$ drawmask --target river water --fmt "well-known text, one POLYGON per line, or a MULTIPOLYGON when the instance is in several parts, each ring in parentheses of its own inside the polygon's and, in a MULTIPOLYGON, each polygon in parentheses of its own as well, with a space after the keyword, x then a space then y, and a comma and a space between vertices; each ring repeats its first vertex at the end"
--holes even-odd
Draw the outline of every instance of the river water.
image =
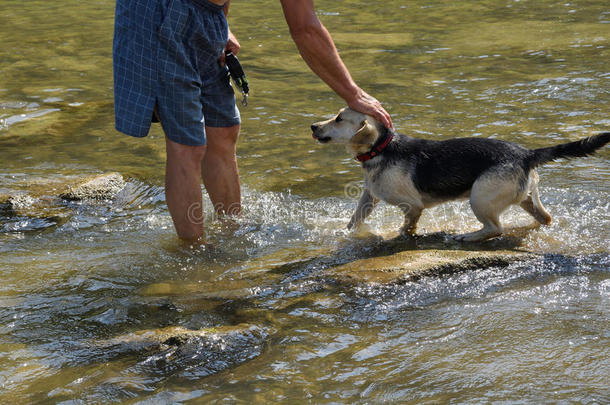
MULTIPOLYGON (((514 248, 536 253, 537 257, 512 264, 389 284, 341 284, 320 275, 332 267, 368 256, 367 252, 400 225, 399 212, 383 204, 371 217, 368 235, 358 237, 343 230, 356 203, 351 188, 360 184, 360 167, 339 147, 316 145, 307 129, 312 122, 332 116, 344 104, 305 67, 289 37, 278 2, 233 0, 229 23, 242 44, 241 58, 253 88, 249 106, 242 109, 243 126, 238 148, 245 214, 231 223, 207 217, 208 238, 218 246, 215 251, 193 250, 177 242, 163 196, 164 140, 157 126, 146 139, 131 139, 113 130, 111 47, 114 3, 109 0, 52 2, 3 0, 0 5, 0 194, 30 193, 44 203, 69 179, 116 170, 128 183, 115 199, 99 202, 80 202, 40 209, 36 215, 0 215, 0 401, 4 403, 226 403, 448 403, 608 403, 610 399, 610 253, 610 163, 607 149, 593 157, 549 164, 540 169, 542 200, 554 217, 554 224, 522 234, 514 248), (133 341, 169 330, 206 331, 213 341, 192 339, 185 345, 146 346, 133 341)), ((318 12, 358 84, 383 102, 400 132, 431 139, 471 136, 511 140, 532 148, 574 140, 609 128, 610 76, 610 9, 606 1, 394 1, 317 1, 318 12)), ((478 226, 466 203, 452 203, 424 212, 420 233, 470 231, 478 226)), ((513 208, 503 217, 507 223, 527 223, 529 217, 513 208)))

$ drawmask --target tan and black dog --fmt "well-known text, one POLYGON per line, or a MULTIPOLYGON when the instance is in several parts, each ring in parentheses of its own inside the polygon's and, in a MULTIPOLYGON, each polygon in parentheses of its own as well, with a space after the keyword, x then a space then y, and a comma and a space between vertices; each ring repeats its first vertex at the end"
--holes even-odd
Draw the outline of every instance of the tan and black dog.
POLYGON ((484 225, 480 231, 454 236, 458 241, 479 241, 501 235, 503 230, 499 217, 510 205, 518 204, 541 224, 550 224, 551 217, 542 204, 538 192, 538 176, 535 170, 537 166, 556 159, 589 156, 610 141, 610 132, 604 133, 573 142, 550 147, 530 150, 514 143, 500 140, 479 138, 460 138, 438 141, 414 138, 393 132, 371 117, 345 107, 335 118, 312 124, 313 137, 321 143, 333 142, 347 145, 349 151, 362 162, 365 186, 357 208, 348 225, 349 229, 360 224, 371 212, 377 202, 381 200, 401 208, 406 216, 401 232, 414 235, 422 210, 447 201, 469 198, 471 207, 476 217, 484 225))

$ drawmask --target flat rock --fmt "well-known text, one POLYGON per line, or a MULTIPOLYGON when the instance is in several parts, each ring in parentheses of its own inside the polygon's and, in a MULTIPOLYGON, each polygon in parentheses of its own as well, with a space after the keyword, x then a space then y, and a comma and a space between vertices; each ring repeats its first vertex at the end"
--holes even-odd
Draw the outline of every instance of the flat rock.
POLYGON ((85 200, 89 199, 100 200, 110 199, 114 197, 124 188, 126 184, 121 174, 117 173, 109 173, 107 174, 99 175, 92 178, 88 178, 73 186, 69 186, 67 190, 59 195, 59 197, 66 200, 75 201, 85 200))
POLYGON ((175 326, 157 329, 139 331, 119 336, 103 341, 95 342, 93 346, 101 350, 103 356, 115 356, 132 355, 136 353, 142 353, 146 356, 130 369, 133 373, 140 373, 149 368, 152 373, 162 369, 164 374, 171 374, 189 378, 199 378, 214 374, 252 359, 261 354, 269 334, 267 330, 257 326, 244 324, 233 326, 225 326, 195 330, 175 326))
POLYGON ((323 274, 343 282, 356 283, 375 283, 390 284, 415 279, 424 276, 437 275, 498 266, 506 266, 512 262, 530 259, 536 256, 530 253, 504 250, 487 251, 449 250, 434 249, 432 250, 408 250, 384 256, 361 259, 327 269, 323 274))
POLYGON ((224 300, 229 299, 243 299, 252 295, 252 291, 256 286, 247 280, 241 279, 235 280, 227 280, 223 282, 223 288, 219 289, 217 285, 212 283, 208 284, 199 282, 171 281, 155 283, 142 288, 139 293, 145 296, 175 296, 182 297, 186 296, 190 297, 194 296, 197 300, 206 299, 220 299, 224 300))
POLYGON ((533 260, 539 256, 519 247, 521 241, 510 236, 478 243, 464 243, 453 241, 445 235, 433 234, 406 241, 397 238, 383 241, 371 247, 367 253, 354 260, 326 268, 321 275, 343 283, 373 283, 390 284, 416 279, 423 276, 431 276, 499 266, 505 266, 517 261, 533 260))
POLYGON ((73 207, 65 201, 105 201, 116 197, 127 184, 119 173, 110 173, 92 176, 81 175, 77 173, 63 176, 46 176, 30 178, 12 183, 0 189, 0 232, 34 231, 46 229, 64 223, 73 215, 73 207))
POLYGON ((194 340, 202 341, 208 341, 212 349, 218 345, 214 344, 221 341, 225 344, 241 342, 245 340, 262 340, 267 333, 261 328, 255 326, 244 324, 240 324, 235 326, 223 326, 200 329, 189 329, 178 326, 172 326, 156 329, 149 329, 141 330, 118 336, 105 340, 97 342, 96 346, 108 348, 115 346, 119 346, 126 351, 152 350, 162 348, 165 346, 180 346, 194 340))
POLYGON ((12 195, 0 195, 0 212, 4 212, 6 214, 14 214, 22 210, 32 207, 38 200, 25 193, 19 193, 12 195))
POLYGON ((11 195, 4 195, 0 196, 0 233, 9 232, 19 232, 43 230, 53 227, 64 222, 67 218, 66 208, 44 198, 36 198, 24 192, 17 192, 11 195))

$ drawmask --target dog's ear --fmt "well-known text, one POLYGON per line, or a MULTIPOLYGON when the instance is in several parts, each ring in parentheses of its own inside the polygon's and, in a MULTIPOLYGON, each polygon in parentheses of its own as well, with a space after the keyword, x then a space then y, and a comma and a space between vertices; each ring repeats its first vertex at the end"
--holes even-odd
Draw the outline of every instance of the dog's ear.
POLYGON ((378 132, 376 128, 367 121, 369 120, 362 120, 361 127, 351 139, 351 143, 357 145, 372 145, 376 140, 378 136, 378 132))

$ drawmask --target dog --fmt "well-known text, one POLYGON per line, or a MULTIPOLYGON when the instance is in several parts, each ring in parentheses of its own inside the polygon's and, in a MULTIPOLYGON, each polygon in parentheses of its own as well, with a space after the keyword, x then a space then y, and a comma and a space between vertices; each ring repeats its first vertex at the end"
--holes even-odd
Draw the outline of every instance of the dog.
POLYGON ((413 138, 386 128, 374 118, 344 107, 334 118, 312 124, 312 135, 318 142, 346 144, 349 152, 362 163, 364 175, 364 188, 356 210, 348 225, 348 230, 357 227, 370 214, 379 200, 397 206, 404 212, 405 218, 401 231, 402 235, 415 235, 417 223, 423 210, 444 202, 468 198, 473 212, 483 226, 481 230, 454 236, 458 241, 475 242, 499 236, 504 232, 499 217, 510 205, 518 204, 541 224, 548 225, 553 220, 539 199, 538 178, 535 168, 555 159, 581 157, 591 155, 610 141, 610 132, 601 133, 578 141, 539 149, 529 149, 508 141, 479 138, 457 138, 440 141, 413 138))

